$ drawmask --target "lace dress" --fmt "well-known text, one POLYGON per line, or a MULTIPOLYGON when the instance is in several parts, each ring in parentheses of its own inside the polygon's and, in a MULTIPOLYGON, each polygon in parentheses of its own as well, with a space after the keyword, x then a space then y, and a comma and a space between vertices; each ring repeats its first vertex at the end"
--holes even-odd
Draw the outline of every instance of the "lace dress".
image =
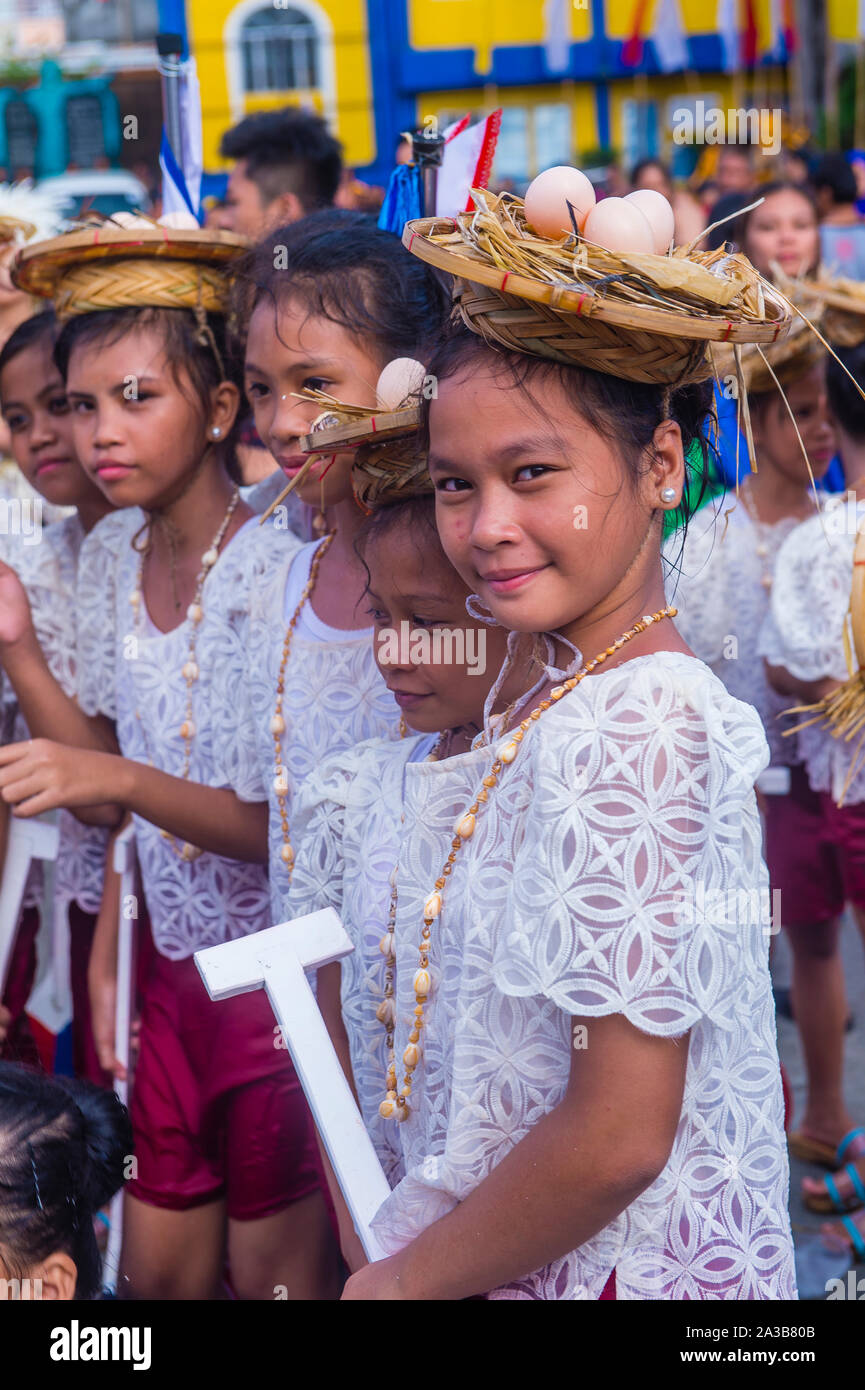
MULTIPOLYGON (((78 563, 84 534, 76 513, 43 529, 38 545, 29 545, 18 538, 15 547, 5 558, 16 571, 28 594, 36 634, 51 673, 68 696, 77 696, 76 623, 76 591, 78 563)), ((101 902, 108 830, 84 825, 66 810, 58 811, 60 839, 54 870, 53 912, 58 950, 64 941, 69 905, 75 901, 88 913, 97 913, 101 902)), ((15 715, 11 738, 18 741, 31 737, 17 707, 16 697, 8 681, 3 682, 4 700, 15 715)), ((42 868, 35 865, 29 877, 25 906, 42 902, 42 868)))
MULTIPOLYGON (((665 652, 593 676, 540 717, 483 810, 474 836, 460 849, 433 932, 430 966, 433 977, 410 1116, 396 1131, 405 1171, 373 1222, 387 1250, 396 1251, 463 1200, 565 1093, 573 1054, 570 1020, 619 1013, 651 1036, 691 1034, 682 1115, 664 1172, 618 1218, 575 1251, 489 1295, 494 1298, 597 1299, 614 1267, 619 1299, 787 1299, 795 1296, 783 1106, 768 966, 769 902, 753 782, 768 760, 765 738, 756 713, 732 698, 702 662, 665 652)), ((407 763, 396 928, 397 1057, 404 1049, 412 1019, 422 905, 448 853, 455 821, 472 799, 495 754, 482 748, 442 762, 407 763)), ((314 848, 303 847, 306 874, 320 883, 341 870, 346 895, 357 865, 370 861, 377 777, 353 761, 358 790, 348 795, 334 772, 331 816, 314 848)), ((381 1054, 360 1045, 357 1064, 376 1073, 356 1078, 364 1097, 384 1088, 381 1054)), ((370 871, 370 897, 381 900, 385 862, 370 871)), ((380 779, 388 785, 393 771, 382 757, 380 779)), ((331 796, 319 775, 319 799, 331 796)))
POLYGON ((665 544, 664 555, 670 567, 666 582, 667 600, 679 609, 675 623, 688 645, 715 673, 734 697, 754 706, 762 720, 773 766, 789 766, 799 761, 795 737, 783 737, 783 732, 797 721, 781 715, 793 702, 770 687, 757 646, 759 631, 769 609, 772 576, 780 547, 798 523, 796 518, 786 518, 772 525, 755 523, 742 502, 731 500, 716 517, 710 507, 691 518, 684 544, 675 535, 665 544))
MULTIPOLYGON (((189 655, 189 618, 168 634, 157 630, 143 608, 137 624, 129 598, 136 585, 139 557, 130 544, 145 520, 139 509, 128 509, 101 520, 83 544, 79 572, 80 703, 88 714, 102 713, 116 720, 118 741, 124 757, 182 776, 185 745, 178 731, 186 716, 186 684, 180 672, 189 655)), ((182 960, 200 949, 256 931, 271 924, 265 869, 207 852, 190 862, 183 862, 158 828, 135 814, 136 845, 155 945, 167 959, 182 960)), ((241 655, 225 641, 226 610, 249 602, 254 567, 261 573, 281 558, 283 538, 252 519, 231 538, 204 582, 196 658, 202 675, 192 691, 195 728, 189 780, 215 787, 234 787, 215 767, 210 687, 216 673, 236 690, 242 680, 241 655), (223 669, 227 657, 236 663, 230 670, 223 669)))
MULTIPOLYGON (((281 921, 290 879, 280 854, 283 844, 279 805, 274 787, 275 746, 269 723, 273 717, 285 631, 307 580, 319 540, 297 547, 283 534, 284 559, 270 574, 256 577, 248 620, 235 614, 234 641, 245 654, 242 685, 219 680, 214 689, 217 754, 223 773, 246 799, 269 799, 269 863, 273 921, 281 921)), ((282 753, 288 781, 288 820, 293 844, 293 800, 296 792, 327 756, 349 750, 365 740, 381 736, 398 737, 399 710, 376 668, 371 630, 343 631, 328 628, 311 613, 308 602, 295 631, 284 680, 282 753)))
POLYGON ((372 739, 325 761, 306 781, 296 797, 293 820, 297 856, 290 888, 283 904, 286 920, 330 906, 337 912, 356 950, 341 961, 341 1000, 361 1114, 392 1187, 403 1174, 401 1150, 393 1123, 379 1116, 386 1064, 385 1032, 374 1014, 384 994, 385 960, 378 946, 387 925, 391 894, 390 878, 399 853, 406 764, 430 753, 437 736, 419 735, 399 741, 372 739))
MULTIPOLYGON (((770 664, 783 667, 798 679, 811 682, 828 677, 843 682, 849 678, 842 638, 849 607, 857 524, 865 517, 865 502, 853 503, 840 495, 826 503, 822 514, 794 528, 778 554, 770 607, 759 636, 758 651, 770 664)), ((798 748, 813 790, 829 793, 837 800, 842 794, 856 746, 834 738, 823 725, 811 725, 796 734, 798 748)), ((859 768, 846 793, 845 805, 865 801, 865 768, 859 768)), ((803 703, 793 697, 786 697, 788 705, 803 703)))

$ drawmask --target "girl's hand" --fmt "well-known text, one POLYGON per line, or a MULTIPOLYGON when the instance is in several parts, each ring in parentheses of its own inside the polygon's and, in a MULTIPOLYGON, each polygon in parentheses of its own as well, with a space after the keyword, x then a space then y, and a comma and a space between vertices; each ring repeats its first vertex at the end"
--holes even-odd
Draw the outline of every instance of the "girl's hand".
POLYGON ((4 801, 15 806, 17 816, 30 817, 58 807, 81 807, 98 806, 111 801, 111 768, 115 760, 109 755, 75 748, 43 739, 36 739, 0 748, 0 795, 4 801))
POLYGON ((397 1255, 367 1264, 351 1276, 345 1285, 341 1297, 343 1301, 361 1300, 366 1301, 389 1300, 403 1300, 408 1297, 401 1283, 401 1256, 397 1255))
POLYGON ((19 643, 23 638, 34 635, 34 631, 29 600, 23 585, 15 570, 0 560, 0 649, 19 643))
POLYGON ((12 1020, 12 1014, 4 1005, 0 1004, 0 1046, 1 1048, 6 1039, 12 1020))
POLYGON ((126 1069, 116 1055, 116 1019, 117 981, 115 973, 102 967, 92 955, 88 975, 88 985, 91 1009, 91 1024, 94 1043, 100 1065, 106 1071, 121 1080, 127 1080, 126 1069))

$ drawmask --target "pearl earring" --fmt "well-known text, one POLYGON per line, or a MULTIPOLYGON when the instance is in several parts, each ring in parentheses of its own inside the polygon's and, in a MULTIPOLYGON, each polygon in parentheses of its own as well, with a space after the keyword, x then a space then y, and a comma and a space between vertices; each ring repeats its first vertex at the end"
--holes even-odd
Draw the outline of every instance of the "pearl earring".
POLYGON ((211 431, 213 438, 218 439, 221 435, 221 429, 218 427, 213 427, 211 431))
POLYGON ((667 486, 661 490, 661 499, 666 504, 672 503, 676 498, 676 489, 672 486, 667 486))

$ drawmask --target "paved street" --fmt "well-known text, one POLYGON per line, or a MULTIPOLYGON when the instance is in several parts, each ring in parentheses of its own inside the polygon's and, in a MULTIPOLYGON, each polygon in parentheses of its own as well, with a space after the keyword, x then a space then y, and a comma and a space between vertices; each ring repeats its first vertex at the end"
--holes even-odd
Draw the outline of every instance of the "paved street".
MULTIPOLYGON (((848 1103, 856 1120, 865 1125, 865 953, 854 922, 849 918, 845 920, 842 936, 842 952, 845 964, 850 1006, 855 1018, 855 1027, 846 1037, 845 1086, 848 1103)), ((795 1106, 793 1121, 794 1128, 802 1112, 805 1090, 805 1077, 800 1044, 795 1024, 787 1019, 778 1017, 779 1050, 793 1087, 795 1106)), ((793 1159, 791 1163, 791 1220, 796 1244, 817 1236, 824 1218, 811 1213, 803 1204, 800 1193, 801 1177, 807 1173, 818 1177, 823 1170, 793 1159)), ((773 964, 773 975, 776 985, 788 985, 790 976, 790 953, 783 931, 777 943, 773 964)), ((865 1271, 863 1266, 857 1271, 861 1276, 865 1271)))

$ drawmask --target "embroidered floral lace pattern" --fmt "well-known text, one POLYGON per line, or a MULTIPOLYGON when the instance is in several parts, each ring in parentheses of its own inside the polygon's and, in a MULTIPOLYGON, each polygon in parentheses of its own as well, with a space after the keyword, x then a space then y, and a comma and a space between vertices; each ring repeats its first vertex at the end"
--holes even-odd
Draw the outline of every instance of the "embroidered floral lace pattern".
MULTIPOLYGON (((117 719, 117 737, 124 756, 181 776, 185 746, 178 731, 185 717, 186 685, 180 671, 189 654, 188 619, 170 633, 160 633, 145 619, 136 628, 128 595, 135 588, 139 558, 130 543, 145 519, 137 508, 101 520, 84 543, 79 571, 79 623, 82 672, 81 703, 88 713, 102 712, 117 719)), ((201 949, 270 925, 268 885, 264 868, 206 853, 191 862, 182 862, 158 828, 135 815, 136 843, 155 943, 161 955, 180 960, 201 949)), ((214 767, 210 685, 216 674, 236 691, 243 679, 239 650, 225 643, 226 609, 248 602, 255 561, 266 571, 267 556, 280 559, 282 538, 254 526, 235 533, 204 582, 197 654, 201 675, 193 694, 195 729, 189 779, 213 787, 231 786, 214 767), (235 660, 232 669, 223 669, 226 653, 235 660)))
POLYGON ((769 745, 772 765, 788 765, 798 761, 795 738, 782 735, 796 721, 777 717, 792 704, 789 698, 778 695, 768 683, 757 647, 758 634, 769 609, 770 592, 762 582, 766 573, 773 574, 779 548, 798 523, 795 518, 787 518, 771 526, 757 528, 742 503, 730 497, 716 517, 709 507, 700 511, 691 519, 684 544, 678 536, 672 536, 663 550, 670 567, 666 580, 667 600, 678 608, 675 624, 694 653, 712 669, 733 696, 754 706, 760 715, 769 745), (765 545, 769 553, 764 558, 757 554, 757 545, 765 545))
MULTIPOLYGON (((759 635, 759 652, 770 664, 785 667, 796 679, 814 681, 829 677, 842 682, 849 677, 843 649, 843 630, 849 606, 857 523, 865 514, 865 503, 852 508, 843 496, 827 502, 822 521, 818 516, 796 527, 782 547, 777 558, 770 608, 759 635)), ((835 739, 824 726, 811 725, 798 731, 796 739, 812 788, 840 797, 851 763, 853 745, 835 739)), ((844 804, 865 801, 865 769, 859 769, 850 784, 844 804)), ((786 697, 787 708, 803 702, 794 697, 786 697)))
MULTIPOLYGON (((358 633, 358 638, 316 642, 295 633, 285 675, 283 705, 286 729, 282 736, 284 764, 288 777, 288 819, 292 827, 294 794, 325 758, 378 736, 398 737, 399 710, 376 668, 372 641, 367 633, 358 633)), ((240 628, 238 641, 247 649, 242 695, 224 682, 216 693, 219 756, 226 775, 241 776, 241 768, 254 769, 254 777, 243 793, 251 799, 269 798, 269 867, 274 920, 280 920, 289 879, 280 854, 283 842, 278 804, 273 785, 275 767, 273 735, 270 731, 285 633, 284 598, 288 570, 296 551, 294 547, 278 569, 254 582, 252 606, 246 631, 240 628)))
MULTIPOLYGON (((781 1299, 795 1296, 782 1099, 767 959, 768 889, 753 782, 768 760, 765 739, 756 713, 732 698, 701 662, 666 652, 591 677, 534 724, 460 853, 432 937, 433 984, 409 1118, 398 1130, 406 1170, 374 1221, 388 1250, 400 1248, 465 1197, 564 1094, 572 1058, 570 1019, 620 1013, 647 1034, 675 1037, 691 1030, 683 1112, 668 1162, 658 1179, 612 1223, 575 1251, 491 1294, 492 1298, 597 1298, 614 1267, 619 1299, 781 1299)), ((396 929, 398 1057, 405 1045, 415 1001, 412 987, 423 902, 448 852, 456 817, 470 801, 494 754, 482 748, 444 762, 407 765, 396 929)), ((375 779, 358 775, 357 803, 342 821, 344 866, 366 851, 362 797, 378 795, 375 779)), ((340 812, 334 812, 305 872, 320 881, 339 855, 340 812)), ((383 864, 371 880, 370 896, 383 902, 383 864)), ((368 1095, 381 1073, 381 1058, 369 1050, 376 1077, 360 1083, 368 1095)))
POLYGON ((387 924, 391 893, 390 877, 399 855, 404 773, 408 758, 424 736, 399 741, 371 740, 324 762, 308 779, 295 800, 294 827, 297 856, 291 884, 283 910, 287 919, 330 906, 339 914, 356 950, 341 961, 341 999, 361 1113, 391 1186, 402 1176, 402 1153, 394 1124, 378 1115, 387 1065, 384 1029, 374 1014, 384 995, 385 960, 378 946, 387 924))
MULTIPOLYGON (((36 634, 51 673, 68 696, 77 695, 76 633, 75 628, 77 567, 84 533, 76 514, 43 528, 39 545, 28 545, 19 537, 6 559, 16 570, 28 594, 36 634)), ((108 832, 102 828, 86 826, 65 810, 59 811, 60 842, 54 868, 54 912, 64 917, 71 902, 77 901, 86 912, 97 912, 100 906, 108 832)), ((42 867, 33 866, 25 903, 41 902, 42 867)), ((30 737, 23 719, 19 714, 15 720, 14 739, 22 740, 30 737)), ((14 692, 6 681, 4 697, 17 707, 14 692)))

